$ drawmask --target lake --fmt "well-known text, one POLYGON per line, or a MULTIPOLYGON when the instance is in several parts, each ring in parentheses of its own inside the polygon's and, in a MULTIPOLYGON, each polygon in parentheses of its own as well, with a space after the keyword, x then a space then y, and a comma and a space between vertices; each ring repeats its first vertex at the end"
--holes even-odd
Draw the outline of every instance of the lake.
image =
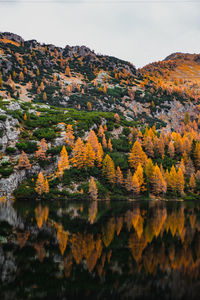
POLYGON ((108 202, 85 201, 71 202, 59 199, 56 203, 52 201, 44 202, 25 202, 16 203, 12 206, 6 203, 0 203, 0 299, 13 299, 17 300, 34 299, 124 299, 199 299, 200 289, 200 203, 196 202, 162 201, 142 201, 126 202, 122 201, 108 202))

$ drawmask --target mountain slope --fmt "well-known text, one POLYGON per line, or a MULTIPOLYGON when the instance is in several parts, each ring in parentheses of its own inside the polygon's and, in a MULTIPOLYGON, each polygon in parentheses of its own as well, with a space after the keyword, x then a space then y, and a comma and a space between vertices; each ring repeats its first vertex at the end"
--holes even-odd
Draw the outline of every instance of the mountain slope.
POLYGON ((189 113, 192 119, 198 119, 196 105, 199 100, 199 90, 196 81, 199 70, 199 55, 174 54, 164 61, 149 65, 138 71, 132 64, 110 56, 98 55, 85 46, 66 47, 62 48, 51 45, 40 44, 35 40, 25 41, 20 37, 11 33, 0 33, 0 39, 0 96, 7 99, 19 99, 30 102, 41 102, 53 105, 87 110, 110 111, 117 112, 124 115, 128 119, 151 125, 155 124, 157 128, 167 126, 168 130, 177 127, 184 119, 185 112, 189 113), (193 66, 191 73, 192 81, 184 80, 193 66), (181 69, 185 72, 182 78, 181 69))

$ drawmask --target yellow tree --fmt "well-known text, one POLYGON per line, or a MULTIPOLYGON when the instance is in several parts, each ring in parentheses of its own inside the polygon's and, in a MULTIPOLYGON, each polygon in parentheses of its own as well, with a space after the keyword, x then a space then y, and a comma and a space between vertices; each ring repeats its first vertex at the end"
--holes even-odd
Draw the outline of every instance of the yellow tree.
POLYGON ((136 174, 134 174, 132 178, 132 190, 135 195, 138 195, 140 192, 140 184, 138 178, 136 174))
POLYGON ((200 170, 198 170, 195 175, 196 180, 199 181, 200 181, 200 170))
POLYGON ((102 170, 103 173, 107 178, 110 183, 115 183, 115 168, 114 163, 110 156, 107 154, 104 159, 103 161, 103 165, 102 170))
POLYGON ((136 141, 133 146, 129 155, 129 163, 131 168, 135 169, 137 168, 140 163, 142 166, 146 164, 147 158, 147 157, 142 148, 141 144, 137 141, 136 141))
POLYGON ((86 150, 85 165, 87 167, 94 167, 95 157, 95 153, 92 146, 91 146, 90 142, 87 142, 86 147, 85 145, 86 149, 85 152, 86 150))
POLYGON ((104 133, 102 137, 102 142, 103 148, 107 148, 107 143, 106 138, 104 133))
POLYGON ((93 177, 91 177, 89 181, 89 193, 91 197, 93 200, 97 200, 98 196, 98 189, 95 181, 93 177))
POLYGON ((47 179, 45 179, 44 186, 44 193, 47 193, 45 194, 49 193, 49 184, 47 179))
POLYGON ((101 167, 104 153, 103 150, 101 143, 99 143, 99 147, 97 153, 96 154, 96 158, 95 158, 97 162, 97 166, 100 167, 101 167))
POLYGON ((24 81, 24 77, 23 72, 20 72, 19 77, 20 81, 24 81))
POLYGON ((195 147, 194 153, 195 163, 198 168, 200 168, 200 144, 198 141, 195 147))
POLYGON ((172 191, 176 191, 177 187, 177 175, 176 170, 174 166, 174 164, 171 168, 169 175, 167 179, 168 181, 167 183, 168 185, 171 190, 172 191))
POLYGON ((59 159, 58 164, 58 165, 56 173, 56 177, 62 177, 64 173, 64 172, 61 161, 59 159))
POLYGON ((100 137, 102 137, 104 133, 104 130, 102 125, 99 126, 98 135, 100 137))
POLYGON ((19 158, 18 165, 19 168, 24 168, 28 170, 31 168, 31 165, 26 153, 23 151, 22 152, 19 158))
POLYGON ((162 193, 166 193, 167 189, 167 185, 165 181, 158 165, 156 165, 154 169, 153 175, 152 178, 153 193, 157 195, 162 193))
POLYGON ((120 116, 116 113, 114 116, 116 122, 119 123, 120 123, 120 116))
POLYGON ((92 110, 92 106, 91 102, 87 102, 87 107, 90 112, 92 110))
POLYGON ((74 134, 73 130, 72 125, 68 124, 66 129, 65 138, 65 142, 68 146, 73 147, 75 138, 74 135, 74 134))
POLYGON ((78 138, 73 148, 71 162, 73 166, 78 168, 79 169, 84 167, 85 166, 86 156, 86 151, 85 146, 81 138, 78 138))
POLYGON ((60 153, 60 157, 58 163, 58 168, 56 174, 57 177, 62 177, 64 173, 64 170, 69 169, 69 161, 68 154, 64 145, 60 153))
POLYGON ((71 73, 70 68, 71 67, 67 66, 65 71, 65 75, 69 76, 70 77, 71 77, 71 73))
POLYGON ((69 160, 67 151, 65 146, 63 146, 61 151, 60 154, 60 161, 64 170, 69 168, 69 160))
POLYGON ((36 181, 35 191, 40 195, 42 195, 42 193, 49 193, 49 187, 47 179, 45 180, 44 176, 42 172, 41 171, 38 175, 38 177, 36 181))
POLYGON ((136 177, 137 177, 140 189, 140 190, 144 191, 145 190, 144 183, 143 173, 143 169, 141 165, 142 164, 139 164, 134 174, 136 177))
POLYGON ((116 183, 120 185, 122 185, 124 181, 122 172, 119 166, 117 166, 116 173, 116 183))
POLYGON ((144 138, 144 142, 143 143, 145 150, 146 154, 151 157, 154 157, 154 148, 152 140, 150 136, 148 136, 144 138))
POLYGON ((154 171, 154 167, 153 163, 151 159, 148 159, 146 164, 145 167, 144 171, 147 178, 148 182, 151 182, 152 180, 153 173, 154 171))
POLYGON ((179 167, 176 177, 176 187, 177 191, 179 194, 184 195, 184 187, 185 183, 184 179, 184 175, 181 168, 179 167))
MULTIPOLYGON (((127 176, 125 180, 125 187, 127 191, 132 191, 133 189, 133 179, 132 181, 133 177, 131 173, 130 168, 127 173, 127 176)), ((139 183, 138 184, 139 186, 139 183)))
POLYGON ((186 171, 184 161, 182 157, 179 167, 180 168, 181 168, 183 175, 184 175, 186 171))
POLYGON ((190 178, 189 185, 190 188, 192 192, 193 192, 196 186, 196 181, 193 173, 190 178))
POLYGON ((99 144, 98 139, 94 131, 92 130, 91 130, 88 137, 87 141, 91 144, 92 147, 95 152, 96 154, 99 148, 99 144))
POLYGON ((43 81, 42 81, 40 85, 40 90, 43 91, 44 91, 45 87, 43 81))
POLYGON ((168 151, 171 158, 175 157, 174 156, 175 148, 174 150, 174 145, 173 141, 170 141, 169 145, 168 146, 168 151))
POLYGON ((159 139, 157 136, 155 138, 154 145, 156 153, 158 153, 163 159, 164 157, 164 142, 161 136, 159 139))
POLYGON ((47 99, 47 95, 45 91, 43 94, 43 101, 46 101, 47 99))
POLYGON ((109 137, 108 145, 108 149, 111 153, 113 149, 112 146, 111 139, 109 137))
POLYGON ((43 138, 38 145, 38 149, 35 154, 36 156, 36 158, 43 160, 47 159, 46 158, 46 152, 48 149, 48 144, 47 144, 45 139, 43 138))

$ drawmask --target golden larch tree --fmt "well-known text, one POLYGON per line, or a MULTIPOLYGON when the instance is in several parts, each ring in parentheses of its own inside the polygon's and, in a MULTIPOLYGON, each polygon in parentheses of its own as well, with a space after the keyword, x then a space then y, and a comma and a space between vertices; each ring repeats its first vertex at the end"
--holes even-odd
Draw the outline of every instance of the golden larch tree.
POLYGON ((47 159, 46 154, 47 149, 48 151, 48 144, 47 144, 45 139, 43 138, 39 143, 38 145, 38 149, 35 154, 37 156, 35 157, 42 160, 46 160, 47 159))
POLYGON ((179 167, 176 177, 176 188, 177 192, 181 195, 184 195, 184 188, 185 184, 184 175, 181 168, 179 167))
POLYGON ((157 164, 154 169, 153 175, 152 178, 153 193, 157 195, 162 193, 162 194, 166 193, 167 189, 167 185, 163 177, 159 167, 157 164))
POLYGON ((86 151, 85 146, 81 138, 78 138, 73 148, 71 162, 73 166, 73 167, 77 167, 79 169, 85 167, 86 155, 86 151))
POLYGON ((44 184, 44 188, 43 192, 47 194, 48 192, 49 194, 49 184, 47 179, 46 178, 44 184))
POLYGON ((192 174, 190 178, 189 185, 191 191, 194 192, 194 190, 196 186, 196 180, 194 174, 192 174))
POLYGON ((69 76, 70 77, 71 77, 71 73, 70 68, 71 67, 67 66, 65 71, 65 75, 69 76))
POLYGON ((44 176, 42 172, 41 171, 38 175, 38 177, 36 181, 35 191, 40 195, 42 195, 44 193, 49 193, 49 189, 48 180, 44 178, 44 176))
POLYGON ((90 143, 91 142, 87 142, 86 146, 85 144, 86 154, 85 163, 85 167, 94 167, 95 157, 96 156, 92 146, 90 143))
POLYGON ((127 191, 132 191, 133 189, 133 180, 132 182, 133 177, 131 172, 130 169, 129 169, 127 173, 127 176, 125 180, 125 187, 127 191))
POLYGON ((144 184, 143 169, 141 164, 139 162, 139 164, 134 174, 137 178, 138 180, 139 186, 141 191, 144 191, 145 189, 144 184))
POLYGON ((111 139, 109 137, 108 144, 108 149, 111 153, 113 149, 112 146, 111 139))
POLYGON ((107 178, 110 183, 115 183, 115 168, 114 163, 110 156, 107 154, 104 159, 103 161, 103 165, 102 170, 103 173, 107 178))
POLYGON ((198 141, 197 144, 196 144, 194 152, 195 164, 197 167, 198 168, 200 168, 200 144, 198 141))
POLYGON ((19 79, 20 81, 24 81, 24 75, 22 71, 21 71, 19 75, 19 79))
POLYGON ((148 181, 149 182, 151 183, 154 170, 154 166, 152 160, 150 159, 148 159, 146 164, 145 167, 144 171, 148 181))
POLYGON ((169 175, 167 179, 168 180, 167 184, 169 187, 171 191, 175 192, 177 189, 177 173, 175 168, 173 164, 173 166, 171 168, 169 175))
POLYGON ((138 178, 136 174, 134 174, 132 178, 132 190, 135 195, 138 195, 140 192, 140 184, 138 178))
POLYGON ((118 185, 122 185, 124 182, 124 180, 122 172, 119 166, 117 166, 116 173, 116 182, 118 185))
POLYGON ((141 144, 137 141, 136 141, 133 146, 129 155, 129 163, 131 168, 135 169, 137 168, 140 163, 142 166, 146 164, 147 158, 147 157, 142 148, 141 144))
POLYGON ((66 129, 65 138, 65 142, 68 146, 73 147, 75 138, 73 129, 72 125, 68 124, 66 129))
POLYGON ((144 142, 143 143, 145 150, 145 152, 148 156, 153 157, 154 157, 154 146, 152 140, 150 136, 148 136, 144 138, 144 142))
POLYGON ((104 149, 107 148, 107 143, 106 138, 104 133, 103 132, 102 139, 102 144, 104 149))
POLYGON ((102 166, 103 155, 104 155, 103 149, 101 143, 99 143, 99 148, 96 154, 96 158, 95 158, 97 162, 97 166, 100 167, 102 166))
POLYGON ((120 123, 120 116, 116 113, 114 116, 116 122, 119 123, 120 123))
POLYGON ((174 145, 173 141, 170 141, 168 147, 168 151, 171 158, 175 157, 174 156, 175 151, 174 146, 174 145))
POLYGON ((90 112, 92 110, 92 106, 91 102, 87 102, 87 107, 90 112))
POLYGON ((27 155, 23 150, 19 158, 18 165, 19 168, 24 168, 28 170, 31 169, 31 165, 27 155))
POLYGON ((47 95, 45 91, 43 94, 43 101, 46 101, 47 99, 47 95))
POLYGON ((93 149, 95 152, 96 154, 99 148, 99 144, 98 139, 94 131, 92 130, 90 130, 89 135, 87 140, 91 145, 93 149))
POLYGON ((68 169, 69 169, 69 160, 67 151, 65 146, 63 146, 61 151, 60 154, 60 161, 62 165, 63 169, 63 170, 68 169))
POLYGON ((100 137, 102 137, 104 133, 104 130, 102 125, 99 126, 98 135, 100 137))

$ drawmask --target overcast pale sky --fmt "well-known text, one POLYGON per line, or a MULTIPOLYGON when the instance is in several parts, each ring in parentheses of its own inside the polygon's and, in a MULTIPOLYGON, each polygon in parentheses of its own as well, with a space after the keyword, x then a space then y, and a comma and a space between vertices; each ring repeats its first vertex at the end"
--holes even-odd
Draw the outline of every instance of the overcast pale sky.
POLYGON ((140 0, 41 0, 0 0, 0 31, 9 31, 20 35, 26 40, 31 39, 35 39, 42 43, 51 43, 58 46, 75 45, 85 45, 89 47, 97 53, 108 54, 129 61, 139 67, 154 61, 161 60, 173 52, 179 52, 200 53, 200 1, 190 0, 140 0))

